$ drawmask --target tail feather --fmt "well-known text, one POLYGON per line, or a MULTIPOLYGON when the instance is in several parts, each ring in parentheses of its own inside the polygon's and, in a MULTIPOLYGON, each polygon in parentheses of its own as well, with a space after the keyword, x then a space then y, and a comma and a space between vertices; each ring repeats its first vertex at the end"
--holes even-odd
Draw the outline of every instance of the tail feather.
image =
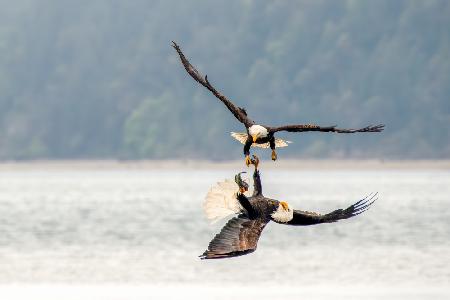
POLYGON ((242 208, 236 197, 236 193, 239 188, 237 184, 233 181, 227 179, 222 182, 218 182, 215 186, 211 187, 206 196, 203 206, 203 208, 207 218, 209 219, 211 223, 214 223, 221 219, 233 214, 239 213, 242 209, 242 208))
MULTIPOLYGON (((248 137, 249 136, 245 133, 241 133, 231 132, 231 136, 240 142, 240 143, 245 144, 248 137)), ((282 139, 276 138, 275 139, 275 147, 278 148, 287 147, 289 143, 293 143, 290 141, 286 141, 282 139)), ((254 147, 265 148, 269 148, 270 146, 269 142, 262 144, 253 143, 252 146, 254 147)))

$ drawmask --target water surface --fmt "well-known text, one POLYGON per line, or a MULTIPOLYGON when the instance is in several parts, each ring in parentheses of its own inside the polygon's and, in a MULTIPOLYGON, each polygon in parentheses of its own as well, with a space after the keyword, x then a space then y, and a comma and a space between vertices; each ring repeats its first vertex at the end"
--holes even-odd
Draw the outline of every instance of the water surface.
POLYGON ((208 288, 213 295, 223 294, 232 287, 246 291, 268 289, 278 295, 325 295, 337 287, 341 292, 333 296, 359 291, 359 299, 368 289, 373 296, 382 291, 391 294, 427 296, 449 296, 450 268, 450 172, 443 170, 312 171, 270 170, 262 172, 264 195, 289 202, 295 208, 324 213, 350 205, 371 192, 379 191, 379 199, 368 212, 357 217, 336 223, 304 227, 292 227, 269 223, 264 231, 255 253, 232 259, 209 261, 202 261, 197 258, 206 248, 211 238, 218 232, 225 221, 212 226, 208 224, 200 207, 208 188, 217 181, 234 176, 234 172, 227 170, 91 170, 1 171, 0 180, 0 283, 5 291, 11 291, 11 284, 22 286, 136 286, 152 287, 150 291, 158 291, 157 286, 184 286, 199 298, 197 290, 208 288))

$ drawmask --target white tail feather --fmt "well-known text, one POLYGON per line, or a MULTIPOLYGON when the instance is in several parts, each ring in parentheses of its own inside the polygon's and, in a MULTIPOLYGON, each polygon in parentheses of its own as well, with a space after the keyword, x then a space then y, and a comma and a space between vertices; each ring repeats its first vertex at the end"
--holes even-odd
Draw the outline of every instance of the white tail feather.
POLYGON ((203 208, 207 218, 209 219, 211 223, 214 223, 221 219, 233 214, 239 213, 242 209, 242 208, 236 197, 236 193, 239 188, 237 184, 233 181, 226 179, 225 181, 219 182, 210 189, 206 196, 203 206, 203 208))
MULTIPOLYGON (((246 133, 241 133, 231 132, 231 136, 240 142, 240 143, 245 144, 248 136, 246 133)), ((276 138, 275 139, 275 147, 278 148, 287 147, 289 143, 293 143, 290 141, 286 141, 282 139, 276 138)), ((270 146, 269 142, 262 144, 253 143, 252 146, 254 147, 265 148, 269 148, 270 146)))

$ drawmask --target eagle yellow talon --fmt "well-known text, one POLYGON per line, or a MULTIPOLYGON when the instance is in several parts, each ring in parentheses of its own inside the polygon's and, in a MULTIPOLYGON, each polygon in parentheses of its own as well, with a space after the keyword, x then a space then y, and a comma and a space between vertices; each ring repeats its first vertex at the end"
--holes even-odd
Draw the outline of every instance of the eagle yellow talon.
POLYGON ((276 150, 272 150, 272 154, 271 157, 274 162, 277 158, 277 155, 275 151, 276 150))
POLYGON ((245 159, 245 163, 247 166, 247 167, 252 163, 249 155, 246 155, 245 159))

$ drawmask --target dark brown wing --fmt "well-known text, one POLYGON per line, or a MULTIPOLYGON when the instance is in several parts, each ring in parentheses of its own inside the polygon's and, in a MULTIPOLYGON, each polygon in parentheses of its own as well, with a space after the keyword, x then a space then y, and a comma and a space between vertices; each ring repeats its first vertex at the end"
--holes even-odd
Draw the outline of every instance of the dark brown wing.
POLYGON ((244 215, 239 215, 239 216, 231 219, 214 238, 209 244, 208 249, 199 257, 202 259, 211 259, 224 258, 238 256, 250 253, 256 250, 257 244, 262 231, 267 223, 267 221, 260 219, 255 219, 251 220, 244 215))
POLYGON ((280 224, 284 224, 302 226, 313 225, 323 223, 330 223, 335 222, 339 220, 346 219, 353 217, 360 214, 369 209, 370 205, 372 205, 377 199, 377 193, 366 197, 345 209, 339 209, 327 214, 323 215, 311 212, 296 210, 294 210, 294 215, 292 220, 286 223, 277 222, 280 224))
POLYGON ((268 130, 273 133, 278 131, 299 132, 313 131, 328 132, 345 133, 368 132, 380 132, 384 130, 384 126, 385 125, 381 124, 374 126, 371 125, 360 129, 340 129, 335 126, 322 127, 317 125, 311 124, 302 124, 298 125, 289 125, 277 127, 272 127, 268 130))
POLYGON ((210 91, 219 99, 223 102, 226 106, 240 122, 244 124, 247 128, 254 124, 254 123, 247 115, 246 111, 242 108, 236 106, 229 100, 212 86, 208 80, 207 76, 203 77, 198 70, 196 70, 194 66, 192 66, 182 52, 180 48, 176 43, 172 41, 173 45, 179 56, 184 67, 190 76, 195 80, 205 87, 210 91))

